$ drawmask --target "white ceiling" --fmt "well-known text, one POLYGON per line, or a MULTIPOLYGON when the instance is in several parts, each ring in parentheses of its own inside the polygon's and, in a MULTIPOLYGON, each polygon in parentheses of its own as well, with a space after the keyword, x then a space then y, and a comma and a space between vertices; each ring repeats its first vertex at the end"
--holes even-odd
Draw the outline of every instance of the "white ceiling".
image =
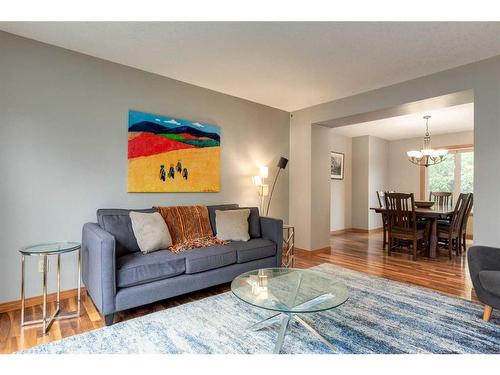
POLYGON ((338 134, 350 137, 369 135, 392 141, 393 140, 404 139, 418 137, 423 137, 425 132, 425 124, 424 115, 429 115, 433 116, 429 120, 429 128, 431 135, 435 135, 467 131, 472 131, 474 127, 474 103, 468 103, 460 105, 406 115, 394 117, 335 128, 332 131, 338 134))
POLYGON ((177 22, 107 22, 99 23, 77 22, 0 22, 0 29, 12 33, 165 76, 288 111, 292 111, 473 62, 500 54, 500 23, 386 23, 298 22, 292 23, 226 22, 185 23, 177 22))

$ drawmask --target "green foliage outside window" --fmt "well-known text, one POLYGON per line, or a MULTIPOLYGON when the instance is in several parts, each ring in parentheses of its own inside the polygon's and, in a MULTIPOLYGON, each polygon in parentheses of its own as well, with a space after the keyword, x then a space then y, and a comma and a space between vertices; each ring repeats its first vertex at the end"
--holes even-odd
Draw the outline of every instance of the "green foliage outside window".
POLYGON ((460 189, 460 192, 465 193, 473 192, 473 175, 474 155, 473 151, 448 154, 445 161, 441 163, 428 168, 428 190, 436 192, 455 192, 455 196, 459 193, 455 191, 455 170, 456 165, 460 165, 460 186, 456 187, 460 189))
POLYGON ((473 176, 474 156, 474 152, 465 152, 461 154, 461 193, 469 193, 473 192, 473 176))
POLYGON ((429 191, 440 192, 453 192, 454 188, 454 177, 455 159, 455 155, 452 154, 447 156, 445 160, 439 164, 428 167, 429 187, 429 191))

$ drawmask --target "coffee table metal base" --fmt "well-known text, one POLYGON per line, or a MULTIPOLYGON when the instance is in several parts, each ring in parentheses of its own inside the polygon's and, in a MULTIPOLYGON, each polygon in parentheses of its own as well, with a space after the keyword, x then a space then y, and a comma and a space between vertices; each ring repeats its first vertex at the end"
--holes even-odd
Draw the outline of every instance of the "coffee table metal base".
POLYGON ((298 323, 304 327, 315 336, 322 342, 331 350, 335 353, 335 347, 327 340, 314 328, 300 317, 296 314, 286 313, 280 313, 273 315, 248 327, 248 330, 256 331, 270 326, 278 322, 281 323, 277 340, 273 353, 278 354, 280 353, 284 342, 285 335, 289 325, 292 320, 298 323))

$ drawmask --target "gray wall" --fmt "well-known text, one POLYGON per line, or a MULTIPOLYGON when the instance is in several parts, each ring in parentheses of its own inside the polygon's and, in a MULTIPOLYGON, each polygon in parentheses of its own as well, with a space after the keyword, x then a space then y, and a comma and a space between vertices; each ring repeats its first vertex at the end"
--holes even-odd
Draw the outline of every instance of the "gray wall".
POLYGON ((352 139, 352 228, 359 228, 368 229, 369 224, 368 217, 368 200, 369 178, 369 136, 361 136, 352 139))
MULTIPOLYGON (((330 205, 330 135, 331 129, 323 126, 316 125, 312 127, 312 137, 313 141, 316 146, 312 151, 311 159, 312 183, 312 197, 317 196, 325 197, 325 200, 312 200, 312 212, 319 215, 329 217, 330 205)), ((324 238, 318 237, 311 240, 315 249, 325 248, 330 246, 330 242, 329 238, 324 238)), ((319 226, 318 230, 330 232, 330 220, 315 223, 319 226)))
MULTIPOLYGON (((500 170, 497 166, 500 156, 498 141, 500 137, 500 56, 466 65, 416 79, 308 108, 292 113, 290 130, 291 134, 290 155, 293 160, 311 160, 311 129, 314 124, 353 115, 390 108, 403 104, 466 90, 474 90, 474 141, 475 145, 474 188, 475 194, 474 221, 474 243, 493 246, 500 246, 500 238, 498 234, 498 224, 500 216, 500 202, 497 198, 500 181, 500 170)), ((329 231, 316 231, 317 224, 324 220, 329 221, 328 217, 312 214, 312 200, 328 201, 329 197, 311 196, 311 186, 312 178, 310 172, 299 169, 296 163, 290 165, 290 223, 296 226, 296 243, 299 248, 314 249, 311 238, 316 237, 329 238, 329 231), (301 197, 299 201, 291 197, 301 197)))
MULTIPOLYGON (((121 207, 140 208, 154 205, 205 204, 229 202, 258 205, 257 192, 251 182, 251 176, 257 174, 259 164, 268 165, 273 178, 276 163, 280 156, 289 157, 289 113, 138 70, 0 32, 0 168, 2 179, 0 186, 0 302, 19 299, 20 273, 18 247, 37 242, 59 240, 80 240, 83 222, 95 221, 95 209, 102 207, 121 207), (221 192, 208 194, 194 193, 127 193, 127 112, 131 109, 217 124, 221 127, 222 141, 221 172, 221 192)), ((270 214, 288 220, 288 167, 278 181, 270 214)), ((68 255, 63 258, 63 289, 75 287, 75 258, 68 255)), ((28 296, 40 294, 39 277, 33 259, 28 271, 28 296)))
POLYGON ((368 171, 369 175, 368 196, 368 203, 367 212, 369 217, 368 222, 368 229, 382 228, 382 222, 381 215, 370 209, 370 207, 376 207, 379 205, 376 193, 378 191, 384 191, 388 189, 389 173, 389 141, 373 136, 369 136, 369 164, 368 171))
POLYGON ((352 138, 336 134, 334 129, 330 129, 330 151, 332 151, 344 153, 344 180, 330 180, 330 186, 331 190, 330 195, 331 199, 330 206, 330 230, 333 231, 348 229, 352 228, 351 213, 352 173, 352 138))

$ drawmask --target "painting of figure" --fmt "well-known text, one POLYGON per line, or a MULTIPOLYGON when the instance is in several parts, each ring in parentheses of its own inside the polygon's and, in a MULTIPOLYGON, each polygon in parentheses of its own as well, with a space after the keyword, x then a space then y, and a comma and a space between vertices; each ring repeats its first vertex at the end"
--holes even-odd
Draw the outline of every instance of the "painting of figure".
POLYGON ((214 125, 130 110, 128 122, 128 192, 220 192, 220 128, 214 125))

